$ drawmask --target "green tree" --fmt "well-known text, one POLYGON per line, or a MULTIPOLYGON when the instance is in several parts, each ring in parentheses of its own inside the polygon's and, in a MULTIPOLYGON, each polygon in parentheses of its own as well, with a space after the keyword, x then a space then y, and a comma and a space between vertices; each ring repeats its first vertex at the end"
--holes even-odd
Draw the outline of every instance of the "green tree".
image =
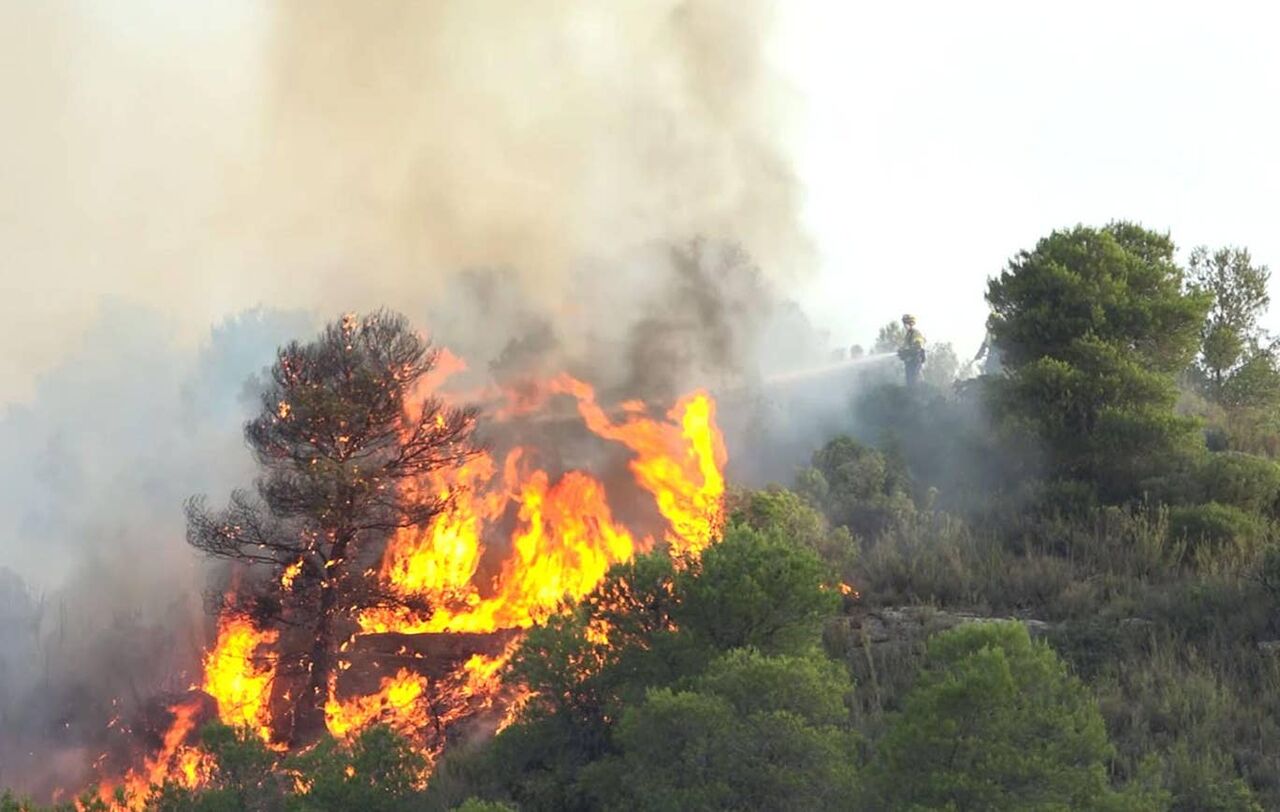
POLYGON ((372 812, 392 812, 420 808, 418 788, 425 778, 427 762, 408 742, 386 727, 374 726, 363 730, 356 739, 344 746, 327 737, 317 746, 292 758, 287 767, 301 776, 306 784, 306 791, 293 799, 290 808, 298 812, 337 812, 357 809, 372 812))
MULTIPOLYGON (((529 631, 513 655, 509 678, 536 691, 522 718, 474 755, 455 759, 446 774, 450 780, 432 787, 437 805, 447 807, 471 796, 512 801, 523 809, 586 810, 600 808, 578 778, 586 766, 611 757, 619 750, 618 729, 629 710, 646 704, 655 690, 668 689, 674 699, 659 699, 653 709, 686 703, 704 726, 688 735, 729 745, 722 731, 748 735, 738 722, 725 729, 714 722, 727 707, 734 718, 733 702, 749 702, 728 672, 710 677, 721 694, 686 698, 694 683, 722 653, 747 646, 765 656, 810 657, 818 650, 823 620, 833 613, 840 599, 828 570, 815 553, 783 535, 776 526, 763 532, 733 521, 721 541, 704 551, 700 559, 677 570, 664 554, 644 556, 612 568, 603 583, 585 599, 529 631)), ((774 694, 789 712, 831 713, 844 695, 837 689, 828 700, 790 699, 783 685, 774 694)), ((801 674, 790 679, 797 692, 814 683, 801 674)), ((768 681, 762 669, 753 685, 768 681)))
POLYGON ((816 554, 774 534, 765 534, 747 527, 730 526, 721 542, 705 550, 700 560, 678 574, 676 624, 685 635, 720 650, 749 647, 768 653, 797 653, 814 646, 820 638, 822 620, 833 613, 839 601, 838 593, 829 588, 832 575, 816 554))
POLYGON ((776 487, 762 490, 751 491, 738 495, 730 515, 730 522, 747 526, 765 533, 774 533, 798 545, 812 550, 831 566, 843 580, 851 579, 856 565, 858 548, 847 527, 832 528, 826 518, 811 502, 795 492, 776 487))
POLYGON ((1050 473, 1056 477, 1094 482, 1106 500, 1121 500, 1136 495, 1142 481, 1182 465, 1202 445, 1193 420, 1175 416, 1176 379, 1190 364, 1199 346, 1200 330, 1211 302, 1209 293, 1184 288, 1183 272, 1173 260, 1174 246, 1169 238, 1128 223, 1114 223, 1100 229, 1082 227, 1055 232, 1010 262, 1008 269, 989 283, 987 297, 992 310, 987 326, 1009 374, 992 385, 992 402, 1000 416, 1033 425, 1048 449, 1050 473))
POLYGON ((915 508, 910 495, 911 484, 903 466, 894 459, 847 436, 841 436, 830 441, 814 454, 811 466, 799 475, 797 489, 819 507, 834 525, 847 527, 858 537, 874 537, 899 518, 913 513, 915 508))
POLYGON ((323 708, 343 628, 360 609, 399 600, 380 585, 370 566, 395 530, 428 524, 444 506, 431 488, 407 487, 439 468, 455 465, 473 454, 474 411, 450 408, 434 397, 412 404, 414 387, 434 366, 438 355, 398 314, 376 313, 361 319, 351 315, 329 325, 314 342, 281 347, 261 399, 261 412, 244 429, 260 468, 256 497, 236 490, 226 511, 210 512, 199 497, 188 501, 188 543, 207 554, 247 565, 254 577, 241 579, 235 604, 225 607, 286 630, 277 654, 282 673, 298 680, 294 729, 283 733, 297 741, 313 740, 324 733, 323 708), (288 580, 281 576, 290 567, 298 568, 288 580))
POLYGON ((669 557, 661 553, 642 556, 614 566, 601 584, 575 607, 568 607, 542 625, 529 630, 512 659, 512 676, 537 694, 527 709, 532 716, 558 716, 573 723, 576 745, 591 755, 604 747, 606 719, 616 718, 627 703, 641 700, 648 686, 670 683, 688 670, 700 668, 710 654, 694 645, 686 632, 677 625, 677 574, 669 557), (593 629, 607 630, 607 641, 589 632, 593 629))
POLYGON ((1213 393, 1221 392, 1230 374, 1247 358, 1257 352, 1261 333, 1257 321, 1269 304, 1268 284, 1270 273, 1266 266, 1254 265, 1247 248, 1223 248, 1213 252, 1201 245, 1191 252, 1188 263, 1187 284, 1189 288, 1211 295, 1213 303, 1203 324, 1198 368, 1213 393))
POLYGON ((927 352, 927 360, 922 375, 924 382, 932 386, 942 389, 947 389, 951 387, 964 370, 952 344, 948 342, 938 342, 930 345, 927 352))
POLYGON ((928 662, 878 749, 872 774, 879 809, 1052 810, 1113 808, 1119 801, 1108 785, 1107 764, 1113 753, 1095 700, 1045 643, 1032 642, 1022 623, 1006 622, 967 624, 934 637, 928 645, 928 662))
POLYGON ((1199 332, 1212 299, 1208 294, 1183 290, 1183 273, 1173 260, 1174 246, 1169 237, 1122 221, 1100 228, 1079 227, 1055 232, 1040 241, 1032 252, 1021 252, 998 278, 989 281, 987 299, 993 311, 987 324, 1007 366, 1018 368, 1046 357, 1072 361, 1077 341, 1086 337, 1127 350, 1155 369, 1175 375, 1185 369, 1197 349, 1199 332))
POLYGON ((1264 417, 1271 417, 1271 412, 1280 401, 1280 363, 1275 346, 1255 346, 1248 349, 1241 361, 1221 383, 1213 393, 1216 400, 1222 405, 1239 413, 1248 410, 1258 410, 1264 417))
POLYGON ((769 653, 806 652, 820 641, 822 620, 833 613, 839 601, 838 592, 830 588, 831 572, 814 553, 778 535, 731 523, 722 540, 705 551, 700 559, 677 572, 667 557, 658 553, 614 566, 602 584, 575 607, 570 607, 529 631, 512 658, 512 677, 537 693, 528 710, 535 717, 557 716, 573 722, 575 745, 592 754, 602 750, 607 719, 616 719, 628 704, 640 701, 649 687, 672 684, 682 677, 700 672, 717 652, 747 646, 769 653), (607 641, 589 633, 593 628, 607 630, 607 641))
POLYGON ((421 798, 418 788, 426 775, 426 761, 407 742, 385 726, 369 727, 348 744, 326 737, 302 752, 282 759, 249 731, 238 731, 222 725, 212 725, 201 732, 201 745, 213 763, 206 783, 193 790, 169 782, 147 801, 147 809, 159 812, 341 812, 355 809, 386 812, 419 808, 421 798))
POLYGON ((277 769, 278 757, 253 733, 214 723, 200 732, 200 746, 212 759, 212 768, 206 783, 194 791, 173 783, 164 784, 148 801, 147 808, 161 812, 235 812, 239 810, 266 812, 285 809, 292 786, 288 776, 277 769))
POLYGON ((848 712, 842 701, 852 687, 844 668, 819 656, 769 657, 752 650, 735 650, 724 655, 684 689, 659 688, 651 690, 643 702, 624 713, 615 737, 620 754, 592 765, 584 771, 583 784, 599 808, 651 810, 814 809, 848 806, 855 794, 855 738, 848 726, 848 712))

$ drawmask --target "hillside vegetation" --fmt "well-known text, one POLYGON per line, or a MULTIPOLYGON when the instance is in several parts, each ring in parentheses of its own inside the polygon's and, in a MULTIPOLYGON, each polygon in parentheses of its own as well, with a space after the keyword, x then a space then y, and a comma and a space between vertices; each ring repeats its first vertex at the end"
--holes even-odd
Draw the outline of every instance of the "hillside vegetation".
MULTIPOLYGON (((327 743, 282 765, 250 736, 214 727, 204 737, 219 766, 209 787, 195 793, 167 787, 154 803, 158 809, 706 810, 753 809, 950 810, 1256 810, 1280 808, 1280 465, 1280 367, 1257 319, 1267 306, 1266 275, 1243 250, 1195 251, 1183 268, 1168 236, 1118 223, 1057 231, 1019 255, 988 286, 990 342, 999 360, 970 380, 878 387, 850 405, 848 434, 828 441, 790 484, 731 495, 722 540, 694 561, 651 554, 614 568, 596 591, 527 634, 505 677, 532 691, 516 722, 491 739, 453 746, 423 786, 418 759, 392 733, 375 728, 347 747, 327 743)), ((9 798, 0 810, 28 808, 9 798)))

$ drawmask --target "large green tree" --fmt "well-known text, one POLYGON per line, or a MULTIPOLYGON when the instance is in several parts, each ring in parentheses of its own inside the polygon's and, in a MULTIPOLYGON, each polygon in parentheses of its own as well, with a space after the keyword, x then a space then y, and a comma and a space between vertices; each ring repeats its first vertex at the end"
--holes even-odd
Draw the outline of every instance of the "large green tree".
POLYGON ((874 538, 899 519, 913 514, 915 507, 911 495, 911 482, 900 460, 861 443, 848 436, 839 436, 829 441, 813 455, 811 466, 799 473, 797 487, 802 494, 823 511, 834 525, 849 528, 856 536, 874 538))
POLYGON ((927 665, 904 702, 903 710, 880 744, 872 772, 875 796, 868 808, 896 810, 1051 810, 1129 808, 1158 808, 1157 798, 1118 798, 1108 784, 1107 763, 1113 753, 1096 701, 1046 644, 1033 642, 1021 622, 968 624, 936 636, 929 643, 927 665))
POLYGON ((1190 365, 1199 347, 1201 330, 1212 296, 1186 286, 1169 237, 1128 223, 1114 223, 1101 228, 1078 227, 1055 232, 1040 241, 1032 251, 1020 253, 988 287, 987 298, 992 310, 988 327, 1008 374, 991 384, 996 407, 1004 417, 1030 425, 1045 443, 1051 476, 1094 482, 1105 499, 1123 499, 1137 494, 1144 479, 1166 472, 1197 446, 1196 423, 1174 415, 1177 376, 1190 365))

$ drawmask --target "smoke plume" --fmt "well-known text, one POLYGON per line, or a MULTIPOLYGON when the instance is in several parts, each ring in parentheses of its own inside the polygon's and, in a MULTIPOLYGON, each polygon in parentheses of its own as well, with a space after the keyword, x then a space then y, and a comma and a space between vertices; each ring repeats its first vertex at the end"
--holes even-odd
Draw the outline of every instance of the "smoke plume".
POLYGON ((0 619, 7 620, 0 668, 0 782, 43 791, 81 778, 106 720, 158 690, 182 688, 201 644, 202 565, 184 546, 180 502, 194 492, 215 496, 252 479, 241 437, 246 381, 270 362, 275 346, 344 311, 392 306, 469 360, 472 374, 497 377, 565 369, 627 396, 666 397, 694 385, 729 388, 814 359, 823 340, 778 289, 808 269, 812 253, 798 221, 799 191, 786 155, 785 122, 792 100, 767 61, 773 4, 764 0, 376 2, 227 0, 200 8, 144 0, 108 6, 51 0, 0 6, 0 44, 14 69, 0 72, 0 96, 10 114, 0 140, 0 239, 6 255, 0 315, 0 504, 0 619))
POLYGON ((206 325, 255 303, 332 313, 391 304, 416 318, 462 268, 510 268, 528 304, 552 320, 569 320, 589 306, 625 315, 626 300, 582 302, 572 282, 585 267, 606 276, 663 274, 667 269, 629 261, 654 245, 704 237, 744 244, 774 279, 803 274, 811 255, 798 221, 799 190, 785 153, 785 123, 791 98, 766 59, 773 8, 767 0, 704 0, 421 3, 406 0, 281 2, 271 6, 231 0, 200 10, 139 0, 110 8, 54 0, 4 6, 0 37, 17 70, 0 75, 0 93, 17 112, 0 138, 6 153, 23 157, 6 168, 0 234, 14 293, 0 302, 0 325, 6 345, 0 397, 29 395, 36 374, 70 349, 104 293, 173 313, 177 339, 193 348, 206 325))

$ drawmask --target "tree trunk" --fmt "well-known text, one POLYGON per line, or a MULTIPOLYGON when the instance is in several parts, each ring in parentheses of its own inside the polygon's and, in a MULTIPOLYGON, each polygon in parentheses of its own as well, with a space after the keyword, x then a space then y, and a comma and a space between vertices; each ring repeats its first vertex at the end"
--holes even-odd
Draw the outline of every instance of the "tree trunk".
POLYGON ((334 624, 338 598, 337 571, 344 558, 348 540, 344 538, 335 543, 329 562, 339 562, 331 569, 326 566, 321 587, 317 619, 313 628, 314 636, 310 657, 308 678, 303 693, 298 699, 292 742, 295 746, 312 742, 322 737, 326 731, 325 707, 328 696, 329 678, 334 669, 333 654, 334 624))
POLYGON ((293 740, 294 746, 312 742, 321 737, 325 730, 325 706, 328 694, 328 682, 332 666, 333 608, 335 598, 333 587, 323 587, 322 591, 320 615, 314 628, 314 639, 308 664, 309 670, 304 690, 297 700, 293 740))

